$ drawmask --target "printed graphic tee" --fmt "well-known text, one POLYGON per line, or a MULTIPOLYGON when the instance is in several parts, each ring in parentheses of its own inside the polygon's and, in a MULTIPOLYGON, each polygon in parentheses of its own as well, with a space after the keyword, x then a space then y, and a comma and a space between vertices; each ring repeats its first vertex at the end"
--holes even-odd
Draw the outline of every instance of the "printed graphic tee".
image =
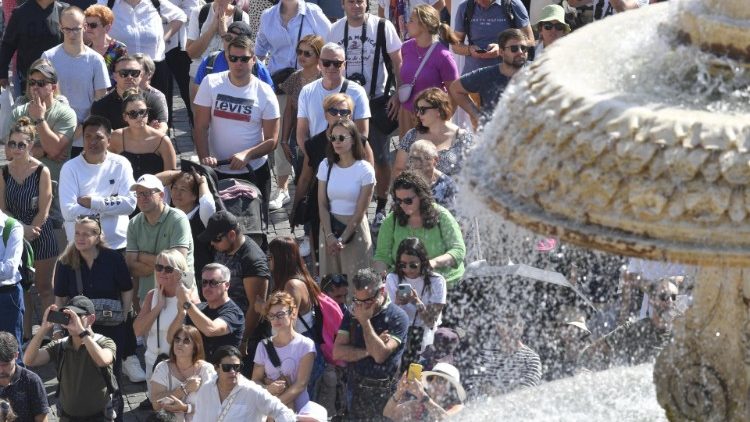
MULTIPOLYGON (((229 80, 229 71, 207 75, 201 83, 194 101, 196 105, 210 108, 209 150, 210 154, 220 160, 230 159, 233 154, 258 145, 263 140, 262 127, 262 121, 276 119, 280 117, 278 102, 272 88, 254 76, 246 86, 236 86, 229 80)), ((256 170, 267 162, 267 156, 252 159, 249 163, 256 170)), ((221 166, 217 169, 223 173, 238 174, 247 172, 247 170, 232 170, 227 166, 221 166)))

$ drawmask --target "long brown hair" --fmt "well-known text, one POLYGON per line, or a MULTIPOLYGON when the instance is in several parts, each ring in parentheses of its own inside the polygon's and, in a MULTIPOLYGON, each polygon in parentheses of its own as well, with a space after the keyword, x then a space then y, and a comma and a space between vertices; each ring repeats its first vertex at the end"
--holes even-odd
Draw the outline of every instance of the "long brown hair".
POLYGON ((441 22, 439 13, 432 5, 422 4, 413 8, 413 13, 415 13, 418 21, 432 35, 438 35, 440 40, 448 44, 455 44, 460 41, 456 34, 451 29, 449 25, 441 22))
MULTIPOLYGON (((413 171, 405 170, 392 183, 391 193, 394 198, 397 190, 413 190, 420 201, 419 211, 422 218, 424 228, 430 229, 438 225, 440 216, 435 206, 435 202, 432 193, 431 188, 422 176, 413 171)), ((403 227, 408 225, 409 216, 403 210, 400 205, 396 205, 394 201, 392 208, 398 224, 403 227)))
MULTIPOLYGON (((355 160, 363 160, 365 156, 364 148, 361 136, 355 123, 350 120, 339 120, 330 126, 328 130, 329 136, 332 136, 332 130, 336 127, 342 127, 348 131, 352 142, 352 155, 355 160)), ((328 141, 326 148, 326 155, 329 162, 336 163, 340 161, 340 157, 333 148, 332 142, 328 141)))
POLYGON ((270 242, 268 247, 270 255, 274 258, 272 276, 274 281, 273 292, 278 291, 283 291, 288 280, 293 279, 299 279, 306 285, 311 303, 318 305, 317 297, 321 294, 321 290, 307 269, 295 239, 287 236, 281 236, 274 239, 270 242))
MULTIPOLYGON (((64 251, 60 256, 59 260, 61 264, 70 266, 73 270, 77 270, 81 268, 81 256, 80 252, 76 247, 75 240, 72 243, 68 244, 64 251)), ((75 225, 82 224, 91 223, 95 224, 94 232, 98 238, 98 243, 94 246, 100 249, 109 249, 104 239, 100 220, 100 216, 81 216, 76 219, 75 225)))

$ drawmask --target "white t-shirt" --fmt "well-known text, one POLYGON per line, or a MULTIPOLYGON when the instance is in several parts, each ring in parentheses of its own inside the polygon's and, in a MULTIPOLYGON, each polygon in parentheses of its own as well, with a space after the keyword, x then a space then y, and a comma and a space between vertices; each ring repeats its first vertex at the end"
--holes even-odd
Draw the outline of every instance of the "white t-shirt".
MULTIPOLYGON (((442 275, 435 273, 430 277, 430 289, 424 288, 424 280, 422 277, 411 279, 405 277, 401 283, 409 283, 418 294, 421 300, 425 305, 436 304, 446 304, 446 282, 442 275)), ((397 305, 406 312, 410 322, 415 326, 424 328, 423 340, 421 349, 422 351, 429 345, 433 344, 434 338, 434 332, 441 323, 441 318, 438 317, 433 327, 428 327, 417 314, 416 305, 409 303, 405 305, 397 305)), ((391 301, 395 302, 399 281, 398 275, 394 273, 388 273, 386 280, 386 284, 389 297, 391 301)))
MULTIPOLYGON (((194 41, 198 39, 203 32, 204 29, 208 29, 215 16, 214 10, 214 6, 209 7, 207 16, 202 27, 199 27, 199 15, 203 5, 194 8, 189 18, 187 32, 187 39, 194 41)), ((190 71, 191 79, 194 77, 203 59, 215 51, 223 50, 223 42, 217 31, 213 36, 199 59, 193 60, 191 64, 190 71)), ((249 24, 249 17, 243 10, 242 15, 242 22, 249 24)), ((233 13, 232 16, 227 17, 228 26, 234 21, 233 13)))
MULTIPOLYGON (((325 118, 325 112, 323 108, 323 100, 329 95, 340 92, 343 83, 331 90, 326 90, 322 84, 322 78, 305 85, 302 89, 299 96, 298 105, 298 118, 307 118, 309 127, 309 136, 311 137, 323 131, 327 128, 327 122, 325 118)), ((364 89, 357 82, 349 81, 347 88, 345 93, 353 99, 355 106, 353 120, 363 119, 371 117, 368 98, 364 89)))
POLYGON ((57 74, 60 91, 68 100, 69 105, 76 113, 78 121, 82 122, 88 117, 91 105, 95 99, 95 90, 110 88, 111 83, 108 70, 102 56, 94 50, 85 45, 81 54, 74 57, 69 54, 63 49, 64 45, 60 44, 42 53, 42 57, 50 61, 55 69, 57 74))
MULTIPOLYGON (((346 56, 346 75, 350 75, 361 72, 365 77, 367 83, 364 88, 369 95, 372 82, 372 70, 377 38, 378 17, 368 13, 367 17, 364 44, 361 40, 362 34, 362 26, 355 27, 349 26, 346 56), (361 63, 364 55, 364 67, 361 63)), ((400 50, 402 44, 392 22, 385 20, 385 51, 390 54, 400 50)), ((336 43, 344 47, 344 27, 347 19, 341 19, 332 25, 331 30, 327 37, 326 41, 336 43)), ((384 61, 382 57, 378 59, 380 65, 375 93, 375 98, 383 95, 386 79, 386 70, 384 61)))
MULTIPOLYGON (((362 187, 375 183, 375 174, 374 169, 366 160, 357 160, 354 164, 346 168, 339 167, 335 162, 331 174, 331 182, 326 184, 331 212, 338 215, 347 216, 354 215, 357 203, 362 187)), ((328 160, 324 159, 319 165, 317 175, 317 179, 321 181, 327 181, 328 165, 328 160)))
MULTIPOLYGON (((158 363, 148 383, 155 382, 165 387, 170 391, 173 390, 183 383, 175 377, 169 365, 169 360, 158 363)), ((201 379, 201 383, 205 383, 212 379, 216 376, 216 372, 214 368, 210 363, 204 361, 200 361, 200 367, 197 374, 201 379)), ((175 413, 177 422, 190 422, 193 418, 193 414, 175 413)), ((183 402, 187 402, 197 393, 192 393, 187 396, 187 399, 183 398, 183 402)))
MULTIPOLYGON (((220 160, 230 159, 233 154, 257 145, 263 142, 262 121, 276 119, 280 117, 279 105, 272 88, 253 76, 247 85, 239 87, 230 82, 229 71, 207 75, 203 80, 193 101, 197 105, 211 108, 211 115, 209 135, 209 148, 210 154, 220 160)), ((253 159, 248 163, 256 170, 267 162, 267 156, 253 159)), ((232 174, 245 174, 248 170, 230 170, 228 166, 220 166, 219 171, 232 174)))
MULTIPOLYGON (((281 377, 282 374, 287 377, 292 384, 297 381, 300 363, 303 357, 311 353, 316 354, 314 340, 296 332, 291 342, 285 346, 275 348, 281 364, 281 371, 274 367, 262 342, 258 344, 254 359, 254 363, 264 366, 266 377, 275 380, 281 377)), ((310 399, 306 388, 295 400, 295 411, 299 411, 310 399)))

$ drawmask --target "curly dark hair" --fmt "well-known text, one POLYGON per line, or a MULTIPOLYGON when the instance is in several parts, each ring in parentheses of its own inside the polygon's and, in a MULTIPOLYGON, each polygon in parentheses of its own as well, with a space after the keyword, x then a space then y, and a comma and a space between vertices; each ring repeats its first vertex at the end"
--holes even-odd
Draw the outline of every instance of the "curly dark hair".
MULTIPOLYGON (((432 194, 431 188, 422 176, 412 171, 403 171, 394 181, 390 192, 395 199, 397 190, 413 190, 420 201, 419 211, 421 215, 424 228, 430 229, 438 225, 439 221, 439 213, 435 206, 435 201, 432 194)), ((404 226, 408 225, 409 216, 405 214, 402 208, 394 203, 392 206, 392 210, 399 225, 404 226)))
POLYGON ((399 262, 403 254, 415 257, 420 260, 420 274, 424 280, 424 289, 431 294, 431 277, 433 274, 433 269, 430 263, 424 243, 418 237, 407 237, 401 241, 398 247, 396 257, 396 273, 398 277, 399 283, 402 283, 405 277, 403 269, 400 269, 399 262))

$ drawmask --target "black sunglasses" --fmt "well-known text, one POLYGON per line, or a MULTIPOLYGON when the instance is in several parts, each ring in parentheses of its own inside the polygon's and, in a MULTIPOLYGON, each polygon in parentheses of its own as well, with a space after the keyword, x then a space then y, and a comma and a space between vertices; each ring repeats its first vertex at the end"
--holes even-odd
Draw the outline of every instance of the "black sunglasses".
POLYGON ((418 269, 421 267, 421 263, 412 262, 410 263, 399 262, 398 264, 398 268, 402 270, 407 268, 407 267, 411 269, 418 269))
POLYGON ((172 274, 175 270, 176 272, 177 268, 167 265, 156 264, 155 263, 154 268, 156 272, 164 272, 167 274, 172 274))
POLYGON ((424 115, 427 111, 428 110, 436 109, 439 107, 435 106, 421 107, 417 106, 419 107, 415 107, 415 111, 417 114, 424 115))
POLYGON ((27 149, 28 143, 22 142, 11 141, 7 142, 7 147, 12 149, 25 150, 27 149))
POLYGON ((87 221, 94 221, 101 230, 101 222, 100 215, 98 214, 94 214, 92 215, 79 215, 76 219, 76 223, 81 223, 87 221))
POLYGON ((675 302, 677 298, 677 294, 662 293, 658 296, 661 301, 665 302, 669 299, 671 298, 672 301, 675 302))
POLYGON ((87 28, 94 29, 98 28, 99 24, 100 23, 92 22, 90 23, 86 22, 85 25, 87 28))
POLYGON ((32 79, 28 79, 27 82, 30 87, 32 87, 36 86, 42 88, 49 84, 50 84, 54 83, 50 81, 45 79, 39 80, 32 79))
POLYGON ((332 135, 328 138, 330 142, 344 142, 344 141, 352 139, 352 137, 347 135, 341 135, 335 136, 337 135, 332 135))
POLYGON ((241 362, 240 364, 220 364, 221 370, 224 372, 231 372, 229 371, 239 372, 242 367, 242 366, 241 362))
POLYGON ((225 282, 221 280, 209 279, 202 279, 201 282, 203 283, 201 283, 203 287, 211 286, 212 287, 216 287, 224 283, 225 282))
POLYGON ((235 63, 240 60, 242 63, 248 63, 253 56, 237 56, 229 54, 228 57, 230 62, 235 63))
POLYGON ((340 69, 344 62, 339 60, 330 60, 322 59, 321 62, 324 68, 325 67, 330 67, 332 64, 335 68, 340 69))
POLYGON ((556 23, 547 22, 543 23, 542 28, 549 31, 550 30, 554 29, 559 31, 563 31, 566 29, 565 25, 561 23, 556 23))
POLYGON ((138 78, 141 74, 141 70, 139 69, 122 69, 117 72, 119 76, 125 78, 129 77, 138 78))
POLYGON ((148 113, 148 109, 140 109, 136 110, 131 110, 123 113, 131 119, 134 119, 146 116, 148 113))
POLYGON ((338 287, 345 285, 348 286, 348 282, 346 274, 332 274, 323 279, 324 283, 322 287, 324 291, 331 285, 338 287))
POLYGON ((397 205, 401 205, 402 203, 406 205, 412 205, 416 197, 416 196, 404 198, 399 198, 394 196, 393 202, 397 205))
POLYGON ((528 46, 524 45, 511 45, 513 46, 502 47, 505 49, 509 49, 512 53, 516 53, 520 51, 524 53, 528 51, 528 46))
POLYGON ((299 48, 295 50, 297 55, 302 55, 305 57, 309 58, 314 56, 316 54, 313 52, 308 50, 300 49, 299 48))
POLYGON ((326 111, 333 116, 341 116, 343 117, 348 116, 351 114, 351 110, 347 109, 340 109, 332 107, 331 107, 326 110, 326 111))

